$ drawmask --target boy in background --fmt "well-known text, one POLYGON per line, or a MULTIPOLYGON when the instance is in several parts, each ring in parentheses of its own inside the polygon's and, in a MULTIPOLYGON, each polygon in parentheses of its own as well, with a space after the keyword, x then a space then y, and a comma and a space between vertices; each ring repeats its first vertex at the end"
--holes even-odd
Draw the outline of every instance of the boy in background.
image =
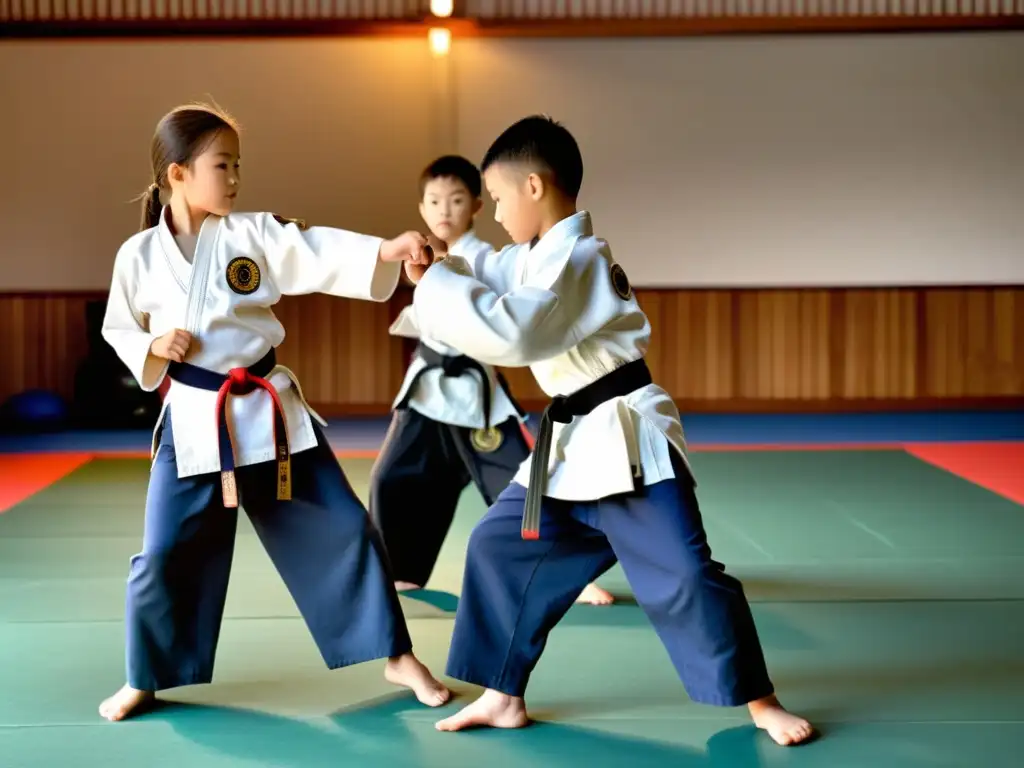
MULTIPOLYGON (((514 400, 503 376, 488 366, 420 333, 410 308, 405 308, 390 329, 391 334, 418 339, 418 346, 394 405, 393 419, 372 472, 369 511, 382 535, 399 592, 423 588, 431 576, 464 488, 472 481, 490 507, 531 453, 523 427, 526 415, 514 400)), ((448 155, 435 160, 421 173, 419 213, 432 234, 450 254, 473 260, 494 252, 493 246, 477 237, 473 229, 475 215, 482 209, 480 172, 472 162, 460 156, 448 155)), ((579 598, 598 605, 613 602, 610 594, 591 584, 579 598)))

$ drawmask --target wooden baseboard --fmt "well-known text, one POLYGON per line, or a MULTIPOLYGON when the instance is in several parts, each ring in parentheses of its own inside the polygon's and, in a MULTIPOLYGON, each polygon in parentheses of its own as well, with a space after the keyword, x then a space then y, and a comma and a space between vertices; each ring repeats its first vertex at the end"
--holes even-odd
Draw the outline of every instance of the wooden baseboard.
MULTIPOLYGON (((1024 410, 1024 397, 1001 397, 928 398, 854 399, 807 400, 803 399, 739 399, 701 400, 693 399, 675 400, 681 414, 802 414, 928 412, 974 411, 985 412, 1024 410)), ((374 418, 387 416, 390 412, 389 404, 375 404, 317 403, 310 406, 324 418, 374 418)), ((519 401, 523 408, 530 413, 541 413, 548 402, 543 400, 530 399, 519 401)))

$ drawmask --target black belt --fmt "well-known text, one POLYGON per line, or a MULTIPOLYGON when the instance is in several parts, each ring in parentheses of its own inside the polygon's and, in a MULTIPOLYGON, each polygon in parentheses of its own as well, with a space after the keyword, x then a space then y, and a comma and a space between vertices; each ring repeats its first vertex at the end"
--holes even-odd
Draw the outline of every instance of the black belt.
POLYGON ((171 362, 168 368, 168 376, 183 385, 209 391, 218 392, 216 411, 223 499, 225 507, 237 507, 238 502, 237 489, 234 476, 234 454, 226 417, 227 395, 246 395, 257 389, 264 389, 270 394, 273 404, 274 435, 278 467, 277 499, 286 501, 291 497, 290 453, 283 409, 276 389, 265 378, 276 365, 276 353, 272 348, 261 360, 247 368, 235 368, 223 374, 186 363, 171 362))
POLYGON ((653 382, 650 371, 643 357, 621 367, 569 395, 556 395, 545 409, 542 416, 533 452, 521 533, 523 539, 540 539, 541 499, 545 492, 548 474, 548 463, 554 422, 570 424, 574 417, 587 415, 600 405, 614 398, 625 396, 653 382))
MULTIPOLYGON (((470 371, 474 371, 480 376, 482 391, 481 397, 485 424, 483 432, 489 433, 491 428, 490 420, 491 414, 491 390, 489 378, 485 368, 481 363, 466 355, 445 355, 419 342, 415 351, 427 364, 415 374, 403 398, 396 406, 396 410, 405 409, 413 395, 420 378, 428 371, 440 369, 445 377, 459 377, 470 371)), ((526 417, 526 412, 512 395, 506 379, 500 372, 496 372, 496 379, 520 417, 526 417)))

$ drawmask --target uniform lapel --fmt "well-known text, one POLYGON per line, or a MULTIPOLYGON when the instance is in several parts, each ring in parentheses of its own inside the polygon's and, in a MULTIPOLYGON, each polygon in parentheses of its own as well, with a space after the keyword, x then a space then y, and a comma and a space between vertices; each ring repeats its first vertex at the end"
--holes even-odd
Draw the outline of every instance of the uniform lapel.
POLYGON ((592 226, 589 212, 581 211, 560 221, 538 241, 525 250, 518 261, 517 268, 517 285, 527 284, 541 288, 550 288, 557 280, 564 270, 579 236, 592 236, 592 226))
POLYGON ((198 332, 203 307, 205 304, 211 269, 215 261, 214 256, 216 243, 220 229, 221 217, 210 214, 201 225, 194 255, 189 286, 185 328, 188 332, 194 334, 198 332))
POLYGON ((191 265, 181 252, 168 225, 169 208, 165 207, 162 212, 157 233, 162 250, 175 280, 188 297, 183 329, 193 334, 197 333, 202 309, 205 301, 216 242, 222 218, 211 214, 204 220, 199 233, 191 265))

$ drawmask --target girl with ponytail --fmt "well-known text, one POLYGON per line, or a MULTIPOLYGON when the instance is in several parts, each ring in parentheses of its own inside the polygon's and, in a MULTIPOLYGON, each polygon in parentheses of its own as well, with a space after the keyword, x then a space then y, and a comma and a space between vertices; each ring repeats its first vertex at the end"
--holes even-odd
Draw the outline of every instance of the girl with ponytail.
POLYGON ((158 124, 152 143, 152 184, 142 200, 141 231, 124 243, 116 256, 103 334, 146 392, 158 388, 166 376, 172 380, 155 432, 142 551, 131 560, 126 601, 127 684, 100 705, 101 716, 118 721, 148 705, 161 689, 211 682, 232 557, 239 499, 298 606, 329 669, 386 657, 385 676, 390 683, 410 688, 424 705, 439 706, 451 695, 416 657, 379 538, 341 469, 292 372, 276 363, 276 350, 285 332, 271 309, 282 296, 322 292, 354 299, 385 301, 395 289, 404 263, 429 264, 430 253, 423 235, 410 231, 390 240, 324 226, 308 227, 269 213, 234 212, 239 186, 239 129, 228 115, 201 104, 171 110, 158 124))
POLYGON ((161 203, 159 186, 154 182, 150 186, 142 198, 142 210, 140 226, 140 232, 156 226, 159 221, 162 208, 161 203))

